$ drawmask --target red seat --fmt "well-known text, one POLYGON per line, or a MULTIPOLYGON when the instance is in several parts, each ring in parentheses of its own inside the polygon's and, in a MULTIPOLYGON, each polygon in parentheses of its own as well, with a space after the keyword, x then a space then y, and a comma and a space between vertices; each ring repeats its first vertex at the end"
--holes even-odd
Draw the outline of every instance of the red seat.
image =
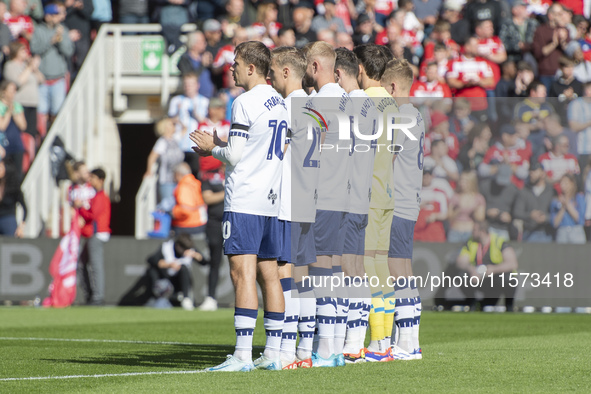
POLYGON ((27 172, 31 165, 35 156, 36 150, 36 142, 34 137, 28 133, 22 131, 21 135, 21 139, 23 143, 25 151, 23 157, 22 165, 23 173, 27 172))

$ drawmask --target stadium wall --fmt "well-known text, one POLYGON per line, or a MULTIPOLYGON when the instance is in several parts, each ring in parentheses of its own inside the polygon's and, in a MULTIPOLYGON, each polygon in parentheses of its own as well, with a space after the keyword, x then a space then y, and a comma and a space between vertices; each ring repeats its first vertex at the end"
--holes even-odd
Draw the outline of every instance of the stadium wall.
MULTIPOLYGON (((583 307, 591 306, 591 287, 587 283, 591 275, 591 245, 528 244, 513 243, 519 262, 519 283, 516 294, 516 305, 583 307), (535 286, 530 274, 539 274, 539 284, 535 286), (571 282, 565 281, 565 274, 572 274, 572 286, 566 287, 571 282), (531 278, 523 285, 524 274, 529 274, 531 278)), ((43 298, 48 295, 47 289, 52 280, 47 269, 60 240, 53 239, 17 239, 0 237, 0 303, 26 304, 37 297, 43 298)), ((132 237, 115 236, 105 245, 106 303, 114 306, 145 271, 147 264, 145 259, 161 245, 161 240, 138 240, 132 237)), ((460 273, 454 272, 452 263, 457 255, 460 245, 415 243, 413 262, 414 272, 426 282, 421 291, 423 305, 428 308, 436 305, 436 298, 453 299, 461 294, 454 286, 446 289, 432 284, 445 275, 452 278, 460 273)), ((217 297, 220 305, 231 305, 234 299, 227 261, 223 260, 217 297)), ((206 290, 207 268, 193 264, 193 273, 195 298, 198 305, 204 299, 206 290)))

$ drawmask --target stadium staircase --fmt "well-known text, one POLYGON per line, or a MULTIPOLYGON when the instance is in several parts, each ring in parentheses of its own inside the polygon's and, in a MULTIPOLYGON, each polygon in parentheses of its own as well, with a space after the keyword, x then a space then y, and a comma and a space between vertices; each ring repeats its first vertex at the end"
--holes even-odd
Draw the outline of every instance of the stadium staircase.
MULTIPOLYGON (((66 151, 78 160, 84 160, 89 167, 102 166, 107 173, 109 182, 105 187, 113 202, 118 200, 121 168, 121 148, 117 123, 152 123, 163 115, 170 96, 179 86, 178 70, 176 66, 182 49, 168 57, 160 32, 162 27, 158 24, 130 25, 105 24, 100 29, 84 63, 74 82, 56 119, 52 125, 23 182, 22 189, 27 203, 28 213, 25 229, 25 238, 35 238, 41 236, 56 238, 69 230, 71 218, 66 198, 69 181, 63 181, 57 184, 52 173, 51 158, 54 153, 51 145, 57 136, 63 141, 66 151)), ((151 214, 156 202, 156 180, 154 176, 144 179, 136 198, 136 236, 143 239, 154 224, 151 214)), ((195 25, 183 25, 183 32, 194 31, 195 25)), ((22 217, 22 209, 18 209, 18 218, 22 217)))

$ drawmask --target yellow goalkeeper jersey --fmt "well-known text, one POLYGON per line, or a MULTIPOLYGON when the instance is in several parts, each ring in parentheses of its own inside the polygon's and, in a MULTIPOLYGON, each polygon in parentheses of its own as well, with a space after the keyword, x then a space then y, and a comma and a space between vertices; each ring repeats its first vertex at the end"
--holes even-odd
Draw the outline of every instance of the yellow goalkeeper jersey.
MULTIPOLYGON (((365 90, 368 96, 373 99, 378 110, 383 113, 383 130, 381 135, 378 139, 374 163, 370 208, 381 209, 394 209, 394 194, 393 159, 394 155, 392 147, 388 149, 394 142, 388 140, 387 114, 395 113, 399 112, 396 102, 384 87, 370 87, 365 90)), ((396 129, 392 138, 395 140, 397 131, 396 129)))

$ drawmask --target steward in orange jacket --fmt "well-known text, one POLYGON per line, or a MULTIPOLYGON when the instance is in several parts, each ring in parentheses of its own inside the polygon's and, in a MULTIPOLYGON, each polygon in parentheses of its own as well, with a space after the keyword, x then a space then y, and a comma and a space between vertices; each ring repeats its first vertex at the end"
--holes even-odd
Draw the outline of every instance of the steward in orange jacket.
POLYGON ((201 182, 192 175, 190 167, 185 163, 181 163, 175 167, 175 178, 178 184, 174 191, 174 195, 176 203, 172 211, 172 227, 179 233, 197 233, 204 231, 207 220, 207 206, 204 202, 201 189, 201 182))

